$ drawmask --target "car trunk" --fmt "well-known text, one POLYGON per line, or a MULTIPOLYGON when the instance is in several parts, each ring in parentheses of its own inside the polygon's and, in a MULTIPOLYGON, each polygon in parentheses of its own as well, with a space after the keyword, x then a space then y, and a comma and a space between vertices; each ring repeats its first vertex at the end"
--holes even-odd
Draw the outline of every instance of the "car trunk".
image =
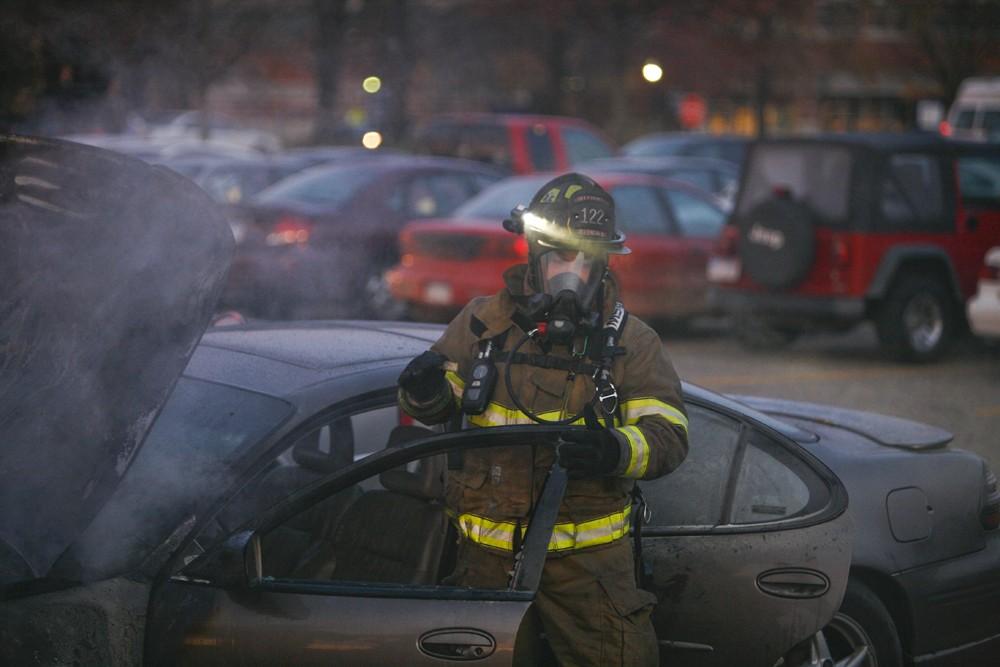
POLYGON ((0 587, 47 577, 54 563, 87 527, 123 478, 212 316, 232 250, 233 238, 213 201, 189 181, 165 169, 114 153, 71 143, 7 135, 0 137, 0 287, 3 291, 0 324, 0 587))

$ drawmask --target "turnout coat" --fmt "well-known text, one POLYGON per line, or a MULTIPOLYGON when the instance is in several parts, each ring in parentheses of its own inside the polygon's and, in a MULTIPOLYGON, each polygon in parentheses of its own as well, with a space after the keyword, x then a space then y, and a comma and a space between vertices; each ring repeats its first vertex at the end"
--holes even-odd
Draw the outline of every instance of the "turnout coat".
MULTIPOLYGON (((615 542, 628 535, 632 489, 636 479, 653 479, 672 471, 683 461, 687 451, 687 422, 679 379, 658 335, 640 319, 629 316, 619 336, 619 353, 612 364, 612 380, 617 390, 619 408, 613 416, 613 432, 620 447, 619 467, 608 477, 570 481, 549 546, 550 552, 570 552, 615 542)), ((447 390, 424 402, 417 402, 402 389, 398 397, 405 412, 425 423, 443 423, 460 410, 462 394, 473 363, 488 339, 503 343, 494 357, 499 374, 495 389, 483 414, 466 416, 472 428, 535 423, 515 406, 503 377, 511 352, 525 334, 511 319, 519 297, 526 295, 526 265, 518 265, 504 273, 506 288, 493 296, 474 299, 456 317, 431 349, 446 357, 447 390)), ((449 471, 446 487, 447 506, 463 536, 485 548, 509 552, 515 549, 526 528, 527 519, 555 456, 553 448, 494 448, 466 451, 460 470, 449 471)), ((595 383, 587 373, 515 362, 510 370, 512 388, 523 407, 548 421, 578 415, 595 396, 595 383)), ((519 348, 519 355, 543 355, 541 347, 530 339, 519 348)), ((609 312, 616 302, 617 290, 610 279, 603 299, 609 312)), ((548 355, 572 361, 573 355, 567 345, 559 345, 549 350, 548 355)), ((581 335, 573 346, 578 350, 601 344, 601 340, 585 340, 581 335)), ((598 407, 602 425, 608 423, 598 407)), ((584 425, 582 417, 575 424, 584 425)))

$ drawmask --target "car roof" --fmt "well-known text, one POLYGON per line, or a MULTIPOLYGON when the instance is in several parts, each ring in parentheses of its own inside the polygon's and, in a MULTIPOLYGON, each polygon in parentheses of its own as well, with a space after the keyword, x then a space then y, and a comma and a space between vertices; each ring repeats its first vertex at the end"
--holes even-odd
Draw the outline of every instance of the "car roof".
POLYGON ((596 158, 574 166, 579 169, 584 170, 591 167, 603 170, 612 170, 616 168, 655 169, 667 169, 671 168, 686 169, 712 169, 734 173, 739 171, 738 167, 729 161, 716 158, 697 156, 675 155, 658 155, 640 156, 624 155, 605 158, 596 158))
MULTIPOLYGON (((875 132, 871 133, 835 133, 764 139, 757 142, 757 146, 780 145, 838 145, 880 151, 920 150, 941 151, 945 152, 958 149, 979 152, 990 150, 988 144, 950 139, 934 133, 924 132, 908 132, 902 133, 875 132)), ((1000 147, 994 146, 991 151, 997 152, 1000 147)))
POLYGON ((361 157, 354 160, 347 160, 320 164, 309 168, 310 174, 323 170, 333 171, 346 169, 351 170, 360 167, 386 172, 409 169, 429 169, 433 168, 452 169, 466 171, 475 171, 486 174, 504 176, 508 172, 478 161, 447 157, 422 155, 394 154, 386 154, 361 157))
POLYGON ((205 334, 185 372, 186 376, 217 382, 279 397, 291 396, 317 383, 352 372, 414 357, 439 338, 444 329, 443 325, 392 322, 336 321, 296 321, 292 322, 261 322, 211 329, 205 334))

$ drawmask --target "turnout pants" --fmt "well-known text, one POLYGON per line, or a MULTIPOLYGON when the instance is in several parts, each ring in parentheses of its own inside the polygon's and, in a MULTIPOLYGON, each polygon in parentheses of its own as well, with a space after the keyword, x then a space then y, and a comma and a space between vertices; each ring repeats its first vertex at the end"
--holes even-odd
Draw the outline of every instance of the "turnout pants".
MULTIPOLYGON (((608 545, 562 555, 550 555, 546 562, 535 604, 550 646, 562 667, 654 667, 659 664, 657 642, 650 615, 656 601, 655 595, 636 587, 631 537, 627 537, 608 545)), ((512 555, 491 551, 464 539, 460 546, 455 571, 445 580, 446 584, 489 588, 506 588, 512 565, 512 555)))

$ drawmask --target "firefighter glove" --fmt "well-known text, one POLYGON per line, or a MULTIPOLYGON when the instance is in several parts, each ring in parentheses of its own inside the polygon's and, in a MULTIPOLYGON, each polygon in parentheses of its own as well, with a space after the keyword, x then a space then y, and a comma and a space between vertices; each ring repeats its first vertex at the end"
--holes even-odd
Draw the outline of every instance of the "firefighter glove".
POLYGON ((618 441, 609 429, 579 429, 567 430, 560 434, 560 442, 557 448, 558 461, 567 471, 568 479, 582 479, 609 475, 617 468, 620 457, 620 446, 618 441))
POLYGON ((418 402, 425 403, 434 399, 445 387, 445 372, 442 365, 448 360, 439 353, 428 350, 414 358, 405 368, 400 375, 398 381, 399 386, 418 402))

